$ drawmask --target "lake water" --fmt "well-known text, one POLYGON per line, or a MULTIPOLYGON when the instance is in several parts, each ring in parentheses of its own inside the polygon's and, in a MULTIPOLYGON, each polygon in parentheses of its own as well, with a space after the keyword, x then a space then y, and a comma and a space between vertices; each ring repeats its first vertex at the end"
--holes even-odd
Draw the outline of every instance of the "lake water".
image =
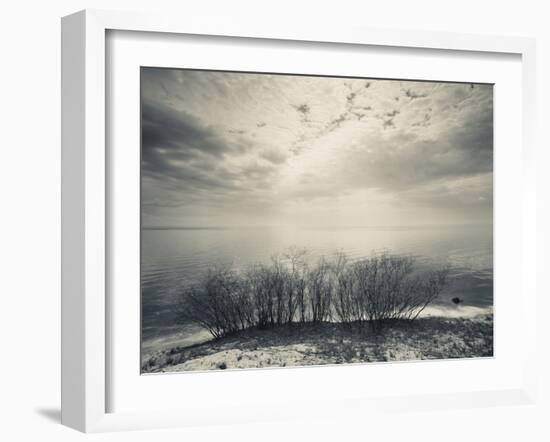
POLYGON ((151 347, 169 335, 188 343, 195 342, 204 337, 195 326, 182 327, 175 323, 174 306, 183 288, 193 283, 211 265, 217 263, 243 267, 256 262, 266 262, 274 254, 283 252, 291 247, 306 248, 311 257, 330 256, 342 250, 352 260, 370 256, 374 253, 386 250, 390 252, 415 256, 420 266, 439 267, 447 263, 451 266, 448 284, 431 312, 459 316, 491 309, 493 304, 493 238, 491 225, 453 226, 329 228, 256 228, 182 229, 142 230, 142 338, 144 347, 151 347), (458 307, 450 299, 457 296, 464 300, 458 307))

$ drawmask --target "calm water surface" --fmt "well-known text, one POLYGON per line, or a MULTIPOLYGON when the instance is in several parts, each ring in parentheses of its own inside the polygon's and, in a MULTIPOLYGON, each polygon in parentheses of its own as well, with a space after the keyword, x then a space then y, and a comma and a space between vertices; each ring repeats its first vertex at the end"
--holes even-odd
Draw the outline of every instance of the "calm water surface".
POLYGON ((493 305, 493 244, 492 226, 456 226, 380 228, 255 228, 184 229, 142 230, 142 337, 144 345, 152 345, 167 335, 176 333, 192 342, 192 335, 199 331, 191 325, 182 328, 175 323, 174 306, 183 288, 195 282, 206 269, 213 264, 231 264, 236 267, 245 267, 251 263, 268 261, 273 254, 284 252, 291 247, 306 248, 313 259, 322 256, 328 257, 342 250, 352 259, 367 257, 378 251, 388 250, 393 253, 414 255, 421 266, 437 267, 448 262, 451 268, 449 282, 438 302, 438 309, 452 311, 458 308, 450 301, 455 295, 463 299, 460 309, 471 307, 485 308, 493 305))

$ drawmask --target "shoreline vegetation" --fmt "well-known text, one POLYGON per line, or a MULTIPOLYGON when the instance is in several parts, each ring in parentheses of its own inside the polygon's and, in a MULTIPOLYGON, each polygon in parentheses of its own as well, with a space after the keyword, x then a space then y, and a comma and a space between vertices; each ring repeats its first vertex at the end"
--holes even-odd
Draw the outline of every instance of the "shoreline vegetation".
POLYGON ((444 265, 434 270, 421 270, 413 257, 385 253, 354 261, 341 252, 330 259, 322 257, 315 262, 308 261, 306 250, 291 249, 285 254, 274 256, 269 263, 256 264, 239 271, 229 267, 216 266, 209 269, 197 284, 184 290, 177 306, 177 316, 181 324, 194 323, 210 333, 212 339, 204 343, 158 351, 142 362, 142 373, 173 371, 298 366, 366 362, 493 356, 493 315, 489 314, 470 318, 421 317, 422 312, 439 296, 446 283, 449 267, 444 265))

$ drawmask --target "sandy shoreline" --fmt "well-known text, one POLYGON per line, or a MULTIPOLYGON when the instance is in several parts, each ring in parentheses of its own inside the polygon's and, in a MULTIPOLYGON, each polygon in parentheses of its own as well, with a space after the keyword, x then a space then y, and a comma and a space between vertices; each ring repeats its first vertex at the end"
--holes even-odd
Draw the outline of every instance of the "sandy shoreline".
POLYGON ((347 328, 338 323, 296 324, 265 330, 247 330, 232 336, 189 346, 173 346, 143 356, 142 373, 172 372, 202 370, 300 366, 351 363, 414 360, 483 357, 493 356, 493 314, 489 313, 468 317, 424 317, 412 322, 400 321, 387 327, 379 336, 370 333, 368 328, 361 330, 357 327, 347 328))

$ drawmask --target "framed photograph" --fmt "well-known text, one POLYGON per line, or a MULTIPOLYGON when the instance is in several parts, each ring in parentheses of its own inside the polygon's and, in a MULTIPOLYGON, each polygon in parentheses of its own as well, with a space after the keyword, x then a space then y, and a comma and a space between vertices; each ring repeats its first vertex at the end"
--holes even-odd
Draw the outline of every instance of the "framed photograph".
POLYGON ((141 67, 141 324, 142 374, 201 370, 261 368, 493 356, 493 84, 420 81, 141 67))
POLYGON ((534 352, 536 289, 534 285, 534 181, 528 171, 533 163, 534 43, 531 39, 362 29, 322 25, 298 29, 266 23, 212 23, 107 11, 85 11, 63 18, 62 351, 62 422, 85 432, 345 415, 364 415, 373 412, 524 403, 534 401, 534 352))

